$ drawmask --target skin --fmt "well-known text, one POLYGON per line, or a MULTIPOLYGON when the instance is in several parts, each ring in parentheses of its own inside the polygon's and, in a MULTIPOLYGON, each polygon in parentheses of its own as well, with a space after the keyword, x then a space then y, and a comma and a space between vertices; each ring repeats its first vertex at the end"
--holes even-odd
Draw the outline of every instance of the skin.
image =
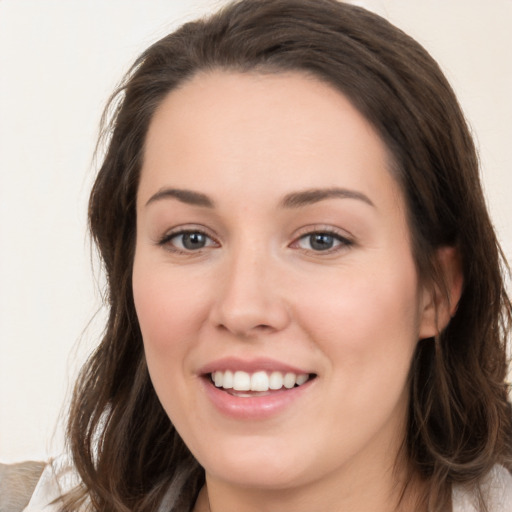
MULTIPOLYGON (((167 96, 156 112, 148 132, 137 202, 137 236, 133 275, 133 292, 151 378, 161 403, 188 447, 205 469, 207 484, 196 505, 196 511, 247 512, 394 511, 407 465, 398 455, 403 438, 408 397, 407 378, 417 340, 436 334, 435 299, 419 281, 412 253, 402 190, 389 171, 388 150, 369 124, 339 92, 315 79, 301 74, 241 74, 216 71, 199 75, 167 96), (227 356, 250 360, 264 356, 317 374, 305 392, 276 414, 260 420, 247 421, 222 414, 206 395, 200 369, 212 361, 227 356), (330 196, 292 206, 282 203, 290 193, 334 188, 348 190, 353 197, 330 196), (191 250, 183 249, 181 230, 205 232, 206 246, 191 250), (213 205, 189 204, 191 198, 160 193, 168 188, 193 191, 207 196, 213 205), (326 251, 314 250, 309 233, 335 232, 333 247, 326 251)), ((412 495, 421 488, 415 482, 412 495)))

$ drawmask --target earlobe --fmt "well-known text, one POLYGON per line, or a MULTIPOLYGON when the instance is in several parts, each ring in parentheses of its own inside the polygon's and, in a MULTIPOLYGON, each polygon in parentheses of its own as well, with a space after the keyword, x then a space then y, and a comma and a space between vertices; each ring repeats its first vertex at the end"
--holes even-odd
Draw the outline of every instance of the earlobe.
POLYGON ((422 339, 432 337, 438 335, 447 326, 451 319, 455 315, 462 292, 463 284, 463 276, 461 258, 459 252, 456 247, 449 246, 438 249, 436 255, 439 272, 440 282, 432 282, 430 286, 426 287, 423 292, 422 310, 422 314, 419 332, 419 338, 422 339))

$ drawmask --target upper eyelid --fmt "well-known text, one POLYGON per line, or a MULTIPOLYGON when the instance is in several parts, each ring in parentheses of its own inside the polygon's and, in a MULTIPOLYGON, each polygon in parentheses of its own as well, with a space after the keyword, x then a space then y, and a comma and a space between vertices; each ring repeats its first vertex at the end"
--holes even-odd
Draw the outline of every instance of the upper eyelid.
POLYGON ((189 256, 197 256, 204 255, 204 251, 220 247, 220 243, 213 237, 204 230, 195 228, 175 228, 175 229, 167 232, 155 242, 156 246, 176 255, 189 256), (171 241, 175 238, 182 236, 188 233, 199 233, 206 236, 212 243, 196 249, 189 249, 180 247, 171 241))
MULTIPOLYGON (((321 224, 314 224, 300 227, 292 236, 292 240, 287 245, 291 246, 303 237, 317 233, 323 233, 331 235, 351 243, 354 243, 354 238, 352 234, 345 230, 331 225, 321 224)), ((181 234, 197 232, 203 234, 208 237, 216 243, 220 245, 221 243, 218 236, 212 233, 212 230, 201 224, 182 224, 169 229, 157 239, 157 243, 160 244, 164 243, 181 234)))
POLYGON ((198 224, 181 224, 174 227, 167 229, 160 238, 175 236, 184 233, 198 232, 206 235, 214 239, 217 238, 213 234, 211 229, 210 229, 205 226, 198 224))
POLYGON ((294 236, 294 241, 305 236, 317 233, 324 233, 337 236, 340 238, 352 241, 354 237, 351 233, 343 229, 332 226, 316 224, 316 225, 305 226, 299 229, 294 236))
POLYGON ((293 239, 288 245, 288 247, 307 253, 321 255, 325 257, 337 254, 341 251, 346 250, 355 246, 356 242, 353 236, 345 230, 333 226, 323 225, 316 225, 312 226, 306 226, 300 229, 293 239), (339 244, 332 248, 321 251, 316 251, 313 249, 307 249, 299 246, 301 240, 315 234, 325 234, 333 237, 338 240, 339 244))
MULTIPOLYGON (((217 238, 210 233, 208 229, 201 227, 188 226, 184 225, 185 226, 176 226, 176 227, 166 231, 163 235, 156 239, 155 244, 158 246, 164 246, 170 243, 173 238, 189 233, 200 233, 204 235, 214 242, 215 245, 220 246, 220 243, 217 238)), ((191 252, 199 252, 200 248, 196 251, 191 252)), ((207 246, 202 249, 208 248, 207 246)), ((175 248, 178 250, 180 248, 175 248)))

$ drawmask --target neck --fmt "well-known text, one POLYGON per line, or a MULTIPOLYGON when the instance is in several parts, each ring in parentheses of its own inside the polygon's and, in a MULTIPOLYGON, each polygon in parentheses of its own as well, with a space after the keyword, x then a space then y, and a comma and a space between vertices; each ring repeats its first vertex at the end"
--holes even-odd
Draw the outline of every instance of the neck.
POLYGON ((286 489, 272 490, 233 486, 207 475, 207 483, 200 493, 194 512, 322 512, 326 510, 333 512, 366 512, 370 509, 374 512, 423 512, 426 508, 419 498, 425 495, 426 483, 416 477, 410 478, 410 474, 404 467, 399 473, 392 466, 384 473, 368 466, 363 472, 351 472, 343 477, 337 474, 303 486, 286 489))
MULTIPOLYGON (((244 473, 233 479, 226 480, 206 471, 206 488, 202 494, 203 508, 196 508, 195 512, 322 512, 326 510, 330 512, 391 512, 426 512, 426 508, 421 499, 425 494, 426 485, 411 468, 402 443, 405 436, 405 421, 399 421, 406 416, 405 412, 393 416, 392 420, 356 452, 346 454, 345 463, 332 460, 318 459, 318 464, 303 468, 290 465, 289 479, 285 480, 282 473, 276 472, 277 480, 273 482, 260 468, 253 474, 244 473)), ((272 474, 271 464, 269 460, 269 470, 272 474)))

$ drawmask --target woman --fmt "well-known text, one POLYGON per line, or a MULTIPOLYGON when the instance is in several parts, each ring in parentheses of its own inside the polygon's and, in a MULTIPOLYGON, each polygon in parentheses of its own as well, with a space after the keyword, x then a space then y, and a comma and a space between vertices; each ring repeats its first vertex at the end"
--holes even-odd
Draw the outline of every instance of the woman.
POLYGON ((90 198, 89 222, 108 277, 110 316, 103 341, 82 371, 71 408, 68 436, 79 485, 64 497, 65 510, 282 511, 354 510, 359 511, 506 511, 512 506, 512 423, 506 383, 506 342, 511 312, 500 269, 504 262, 482 196, 474 146, 453 92, 434 61, 417 43, 375 14, 331 0, 241 0, 208 19, 190 23, 153 45, 140 57, 113 98, 106 133, 107 151, 90 198))

